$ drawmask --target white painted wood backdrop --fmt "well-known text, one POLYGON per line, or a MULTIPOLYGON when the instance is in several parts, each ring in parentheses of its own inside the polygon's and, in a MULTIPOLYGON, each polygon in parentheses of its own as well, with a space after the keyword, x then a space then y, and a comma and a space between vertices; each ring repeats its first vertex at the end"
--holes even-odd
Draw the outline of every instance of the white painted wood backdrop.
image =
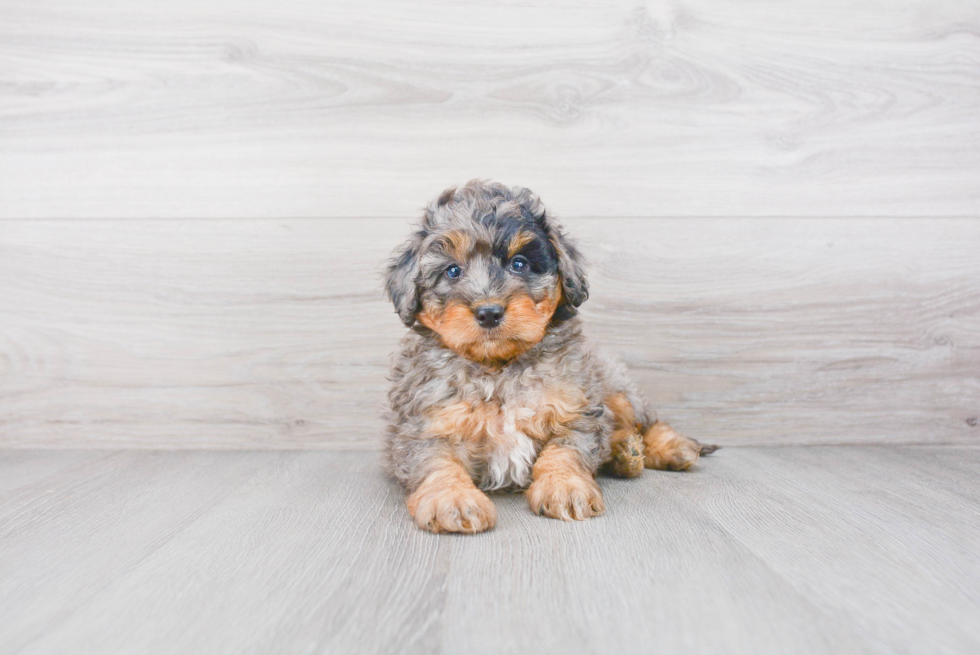
POLYGON ((379 266, 424 202, 447 185, 479 176, 533 187, 569 226, 593 261, 593 296, 584 309, 591 333, 625 356, 664 416, 694 436, 723 443, 980 442, 980 3, 963 0, 728 2, 713 0, 666 2, 265 2, 2 0, 0 4, 0 445, 182 447, 374 447, 379 443, 386 360, 403 329, 380 295, 379 266))

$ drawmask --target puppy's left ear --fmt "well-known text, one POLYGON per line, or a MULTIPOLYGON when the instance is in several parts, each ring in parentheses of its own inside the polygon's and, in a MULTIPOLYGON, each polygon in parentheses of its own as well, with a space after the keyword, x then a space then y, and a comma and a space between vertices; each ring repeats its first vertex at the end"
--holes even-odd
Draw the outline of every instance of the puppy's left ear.
POLYGON ((558 272, 561 279, 563 298, 562 303, 559 307, 558 318, 569 318, 575 314, 575 308, 581 305, 588 297, 588 282, 584 271, 585 265, 584 259, 571 240, 566 237, 559 226, 545 217, 544 219, 549 239, 556 252, 558 263, 558 272))
POLYGON ((421 304, 418 295, 418 288, 417 279, 420 273, 419 257, 424 233, 418 232, 407 243, 395 252, 387 267, 385 275, 385 292, 393 304, 399 316, 405 325, 411 328, 414 323, 416 316, 421 309, 421 304))

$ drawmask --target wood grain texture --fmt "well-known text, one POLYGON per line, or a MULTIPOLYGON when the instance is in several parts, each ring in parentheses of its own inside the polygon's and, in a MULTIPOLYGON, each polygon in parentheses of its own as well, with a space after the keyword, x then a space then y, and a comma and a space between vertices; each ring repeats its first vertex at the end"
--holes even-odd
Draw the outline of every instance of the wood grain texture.
POLYGON ((402 2, 285 0, 278 2, 143 2, 3 0, 0 35, 0 218, 58 218, 406 216, 448 184, 483 176, 531 186, 565 216, 787 215, 792 216, 977 216, 980 198, 980 4, 951 0, 782 2, 705 0, 572 3, 473 1, 402 2))
MULTIPOLYGON (((0 233, 0 445, 17 446, 321 448, 374 447, 380 443, 388 358, 405 331, 380 291, 380 264, 410 229, 403 220, 262 221, 12 221, 0 233)), ((662 417, 693 437, 724 444, 803 443, 978 443, 980 407, 980 222, 965 220, 623 220, 573 219, 567 225, 591 260, 591 298, 582 308, 588 334, 608 349, 623 356, 662 417)))
MULTIPOLYGON (((0 653, 341 653, 526 652, 557 653, 719 653, 971 653, 980 648, 980 630, 973 619, 980 610, 979 479, 960 472, 980 466, 980 448, 890 447, 726 448, 683 475, 648 471, 636 481, 600 479, 609 510, 605 516, 582 523, 564 523, 532 515, 521 495, 498 495, 499 525, 490 533, 463 537, 429 535, 416 529, 405 511, 401 490, 383 477, 373 452, 100 452, 81 476, 23 485, 17 512, 0 512, 0 653)), ((0 467, 11 468, 22 454, 3 449, 0 467)), ((30 455, 58 459, 62 453, 44 452, 30 455)))

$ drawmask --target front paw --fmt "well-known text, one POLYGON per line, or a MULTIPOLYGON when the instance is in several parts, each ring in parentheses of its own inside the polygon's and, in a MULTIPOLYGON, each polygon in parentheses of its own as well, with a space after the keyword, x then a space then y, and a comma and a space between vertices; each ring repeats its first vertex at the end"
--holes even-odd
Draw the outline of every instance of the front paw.
POLYGON ((419 527, 434 533, 447 532, 477 533, 494 527, 496 520, 496 509, 493 503, 485 494, 474 487, 454 486, 423 486, 407 498, 408 510, 419 527))
POLYGON ((532 510, 537 514, 568 521, 573 520, 582 520, 602 514, 605 510, 601 489, 593 478, 579 475, 547 475, 537 479, 531 484, 526 493, 527 499, 532 510))

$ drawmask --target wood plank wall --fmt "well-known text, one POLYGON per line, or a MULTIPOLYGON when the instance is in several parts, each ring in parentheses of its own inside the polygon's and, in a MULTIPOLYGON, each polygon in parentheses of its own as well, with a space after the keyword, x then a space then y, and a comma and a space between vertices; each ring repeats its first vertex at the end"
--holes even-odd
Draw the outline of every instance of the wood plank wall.
POLYGON ((448 185, 483 176, 535 188, 575 234, 592 261, 593 295, 583 310, 591 335, 625 357, 663 415, 691 435, 725 444, 834 443, 980 443, 980 5, 956 0, 785 2, 694 0, 671 2, 254 2, 1 0, 0 5, 0 446, 332 448, 377 447, 388 357, 404 330, 380 294, 380 265, 427 200, 448 185))

